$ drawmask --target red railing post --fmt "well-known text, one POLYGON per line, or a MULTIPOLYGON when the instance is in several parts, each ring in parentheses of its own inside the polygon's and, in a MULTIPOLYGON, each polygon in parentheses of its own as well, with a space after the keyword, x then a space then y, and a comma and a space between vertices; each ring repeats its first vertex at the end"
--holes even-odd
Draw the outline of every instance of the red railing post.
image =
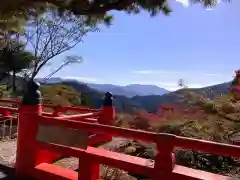
POLYGON ((102 124, 108 125, 112 125, 114 120, 115 120, 115 108, 113 106, 113 101, 112 103, 113 95, 109 92, 108 91, 105 95, 103 103, 102 111, 98 120, 99 123, 102 124))
POLYGON ((56 117, 61 116, 61 111, 60 113, 61 107, 59 106, 57 106, 53 108, 53 116, 56 117))
POLYGON ((89 158, 89 157, 86 153, 86 155, 82 157, 79 161, 79 169, 78 180, 99 180, 100 178, 100 168, 99 164, 95 163, 94 164, 94 159, 89 158))
POLYGON ((10 118, 11 116, 11 112, 9 110, 5 109, 2 111, 3 118, 10 118))
POLYGON ((28 86, 27 93, 24 95, 22 103, 20 106, 19 110, 18 133, 17 143, 16 164, 16 172, 17 178, 23 178, 23 179, 27 178, 31 175, 30 173, 33 168, 34 168, 37 151, 36 146, 35 148, 36 142, 36 138, 38 127, 37 121, 37 117, 41 114, 42 110, 41 103, 41 94, 39 90, 38 91, 39 85, 39 84, 33 81, 29 81, 28 86))
POLYGON ((175 157, 173 153, 174 144, 175 136, 170 134, 160 134, 157 143, 157 155, 155 159, 155 163, 154 168, 155 171, 152 178, 154 179, 152 180, 172 180, 171 175, 172 177, 172 171, 175 165, 175 157))

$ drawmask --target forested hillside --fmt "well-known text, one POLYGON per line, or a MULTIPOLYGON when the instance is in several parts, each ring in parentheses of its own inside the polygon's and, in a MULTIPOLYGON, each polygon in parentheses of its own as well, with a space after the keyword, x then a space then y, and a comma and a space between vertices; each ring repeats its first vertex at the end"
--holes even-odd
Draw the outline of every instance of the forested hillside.
MULTIPOLYGON (((115 97, 114 104, 119 112, 132 112, 133 107, 134 108, 141 108, 146 110, 150 112, 156 112, 160 104, 177 104, 182 105, 187 104, 184 102, 185 98, 186 97, 184 97, 187 92, 193 92, 201 94, 204 94, 204 96, 212 98, 221 94, 226 94, 229 87, 230 83, 222 83, 224 84, 220 84, 208 87, 196 89, 182 89, 177 91, 162 95, 141 96, 137 96, 130 98, 123 96, 115 95, 115 97)), ((101 107, 102 99, 104 95, 105 92, 100 92, 95 90, 91 88, 86 85, 74 80, 70 81, 69 80, 67 81, 63 81, 62 84, 67 85, 74 88, 77 92, 82 93, 84 93, 89 98, 96 108, 100 108, 101 107)))

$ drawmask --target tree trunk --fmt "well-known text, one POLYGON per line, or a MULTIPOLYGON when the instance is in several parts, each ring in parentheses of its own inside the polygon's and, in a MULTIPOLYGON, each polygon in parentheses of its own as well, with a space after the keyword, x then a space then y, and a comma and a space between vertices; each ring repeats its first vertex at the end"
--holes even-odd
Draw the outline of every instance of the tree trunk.
POLYGON ((4 80, 4 77, 5 79, 8 75, 8 73, 4 72, 2 73, 0 73, 0 81, 4 80))
POLYGON ((13 93, 14 92, 16 92, 16 71, 17 70, 13 69, 12 82, 13 93))

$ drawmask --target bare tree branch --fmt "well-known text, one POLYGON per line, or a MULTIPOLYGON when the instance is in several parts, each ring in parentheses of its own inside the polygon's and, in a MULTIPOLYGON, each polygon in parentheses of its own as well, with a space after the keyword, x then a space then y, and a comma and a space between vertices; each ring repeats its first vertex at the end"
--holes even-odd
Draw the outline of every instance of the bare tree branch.
MULTIPOLYGON (((53 11, 50 10, 45 13, 37 18, 29 22, 26 29, 27 32, 23 36, 27 42, 31 45, 32 50, 34 53, 35 59, 27 74, 29 74, 31 79, 34 79, 41 69, 51 61, 55 57, 71 49, 83 41, 83 39, 87 34, 91 32, 95 32, 99 30, 96 26, 90 26, 86 24, 86 16, 76 16, 69 12, 66 12, 63 16, 59 17, 60 16, 55 15, 53 11)), ((72 64, 65 61, 59 68, 57 72, 67 65, 72 64)))
POLYGON ((45 77, 44 76, 44 81, 48 80, 50 78, 55 74, 65 67, 66 66, 70 65, 71 64, 80 63, 84 60, 83 59, 82 57, 74 56, 67 56, 65 61, 64 61, 62 65, 61 65, 48 75, 45 77))

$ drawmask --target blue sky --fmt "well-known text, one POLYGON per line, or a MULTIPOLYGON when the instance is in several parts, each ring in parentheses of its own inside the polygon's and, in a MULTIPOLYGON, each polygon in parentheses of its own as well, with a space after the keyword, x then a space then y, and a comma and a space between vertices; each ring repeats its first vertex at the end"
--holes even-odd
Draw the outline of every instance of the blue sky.
POLYGON ((66 55, 75 55, 82 56, 85 60, 80 64, 75 64, 67 67, 55 75, 56 77, 70 78, 74 78, 81 81, 99 83, 107 83, 119 85, 124 85, 136 83, 141 84, 153 84, 170 90, 174 90, 178 88, 177 83, 179 79, 184 79, 186 83, 189 87, 201 87, 224 82, 231 80, 233 75, 234 70, 239 68, 238 65, 240 58, 240 25, 239 21, 240 13, 240 2, 236 0, 229 4, 219 2, 218 6, 212 9, 205 9, 200 5, 189 5, 186 0, 169 1, 173 10, 172 14, 167 17, 161 14, 151 19, 148 14, 143 12, 138 15, 127 15, 122 12, 113 12, 115 18, 113 24, 110 28, 103 27, 100 32, 90 34, 84 39, 84 43, 80 44, 70 51, 59 56, 52 61, 52 67, 48 66, 39 73, 40 78, 46 75, 59 64, 66 55))

